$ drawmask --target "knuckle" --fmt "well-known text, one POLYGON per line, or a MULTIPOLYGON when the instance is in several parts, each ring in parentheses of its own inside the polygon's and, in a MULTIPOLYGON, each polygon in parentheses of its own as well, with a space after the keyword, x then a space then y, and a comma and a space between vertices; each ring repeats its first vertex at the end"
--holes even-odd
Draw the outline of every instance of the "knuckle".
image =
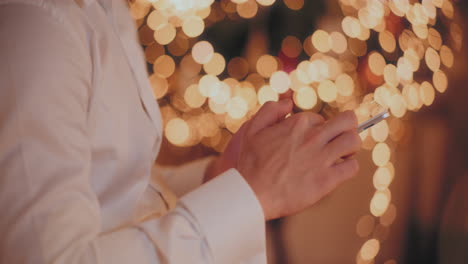
POLYGON ((321 140, 323 136, 324 131, 323 126, 319 125, 317 126, 315 126, 309 133, 308 137, 308 141, 312 142, 316 142, 321 141, 321 140))
POLYGON ((305 113, 300 113, 296 115, 295 120, 295 127, 300 128, 298 129, 303 129, 307 127, 309 123, 309 120, 305 113))
POLYGON ((311 112, 310 111, 308 115, 313 124, 320 124, 325 122, 325 120, 323 116, 319 114, 311 112))
POLYGON ((357 126, 357 118, 353 111, 349 110, 339 114, 339 116, 337 116, 337 120, 339 120, 345 124, 345 127, 350 128, 357 126))

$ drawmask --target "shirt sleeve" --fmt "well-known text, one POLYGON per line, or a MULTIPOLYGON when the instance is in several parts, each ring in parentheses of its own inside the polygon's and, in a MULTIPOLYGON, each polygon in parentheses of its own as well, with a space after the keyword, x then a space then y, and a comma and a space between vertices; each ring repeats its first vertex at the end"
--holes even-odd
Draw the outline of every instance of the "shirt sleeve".
POLYGON ((51 14, 41 7, 18 4, 0 4, 0 107, 0 207, 2 211, 0 222, 0 263, 79 263, 102 264, 139 263, 144 264, 167 263, 240 263, 252 260, 256 263, 266 263, 265 250, 264 218, 261 207, 251 189, 237 171, 230 170, 212 181, 186 194, 172 212, 161 218, 149 220, 109 232, 102 232, 100 205, 90 183, 91 149, 87 127, 87 116, 92 64, 89 53, 79 39, 75 39, 51 14))
POLYGON ((209 165, 214 159, 213 157, 206 157, 208 158, 199 159, 177 167, 156 165, 153 171, 153 177, 160 177, 171 191, 178 197, 181 197, 191 191, 202 185, 206 170, 209 165))

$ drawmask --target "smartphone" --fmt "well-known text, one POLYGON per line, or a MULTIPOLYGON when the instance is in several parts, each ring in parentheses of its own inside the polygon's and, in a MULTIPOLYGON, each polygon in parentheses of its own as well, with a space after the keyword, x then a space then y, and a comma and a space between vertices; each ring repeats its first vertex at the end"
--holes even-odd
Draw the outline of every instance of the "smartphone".
POLYGON ((388 109, 382 109, 381 112, 378 113, 368 120, 362 123, 358 126, 358 133, 360 133, 370 128, 389 117, 390 115, 388 109))
MULTIPOLYGON (((360 107, 365 108, 368 114, 368 120, 364 122, 359 125, 357 130, 359 134, 360 133, 372 127, 389 117, 390 117, 390 113, 388 109, 380 104, 374 100, 364 102, 360 107)), ((318 112, 327 119, 333 118, 338 112, 338 110, 327 105, 326 105, 318 112)))

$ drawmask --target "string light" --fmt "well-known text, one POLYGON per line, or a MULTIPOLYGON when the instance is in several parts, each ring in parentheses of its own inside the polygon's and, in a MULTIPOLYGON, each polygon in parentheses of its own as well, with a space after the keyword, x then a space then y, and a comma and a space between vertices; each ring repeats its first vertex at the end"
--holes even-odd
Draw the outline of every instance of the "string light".
POLYGON ((314 108, 316 106, 317 102, 317 97, 316 93, 314 89, 308 86, 304 86, 300 88, 299 88, 296 93, 295 93, 293 98, 296 105, 302 109, 305 110, 310 110, 314 108))
MULTIPOLYGON (((444 93, 448 86, 447 70, 455 64, 455 52, 461 50, 463 30, 454 20, 455 8, 450 0, 433 0, 411 1, 407 0, 373 1, 337 0, 344 14, 338 30, 330 31, 320 28, 302 40, 294 36, 286 36, 281 43, 281 54, 276 57, 269 54, 257 54, 255 58, 235 57, 228 61, 206 40, 198 39, 207 27, 224 19, 253 18, 261 9, 279 2, 274 0, 138 0, 129 2, 131 14, 138 23, 140 41, 145 47, 145 59, 153 66, 150 81, 155 97, 170 101, 160 109, 165 126, 165 135, 170 143, 179 146, 192 146, 200 143, 221 152, 227 144, 232 134, 266 102, 279 100, 279 95, 291 89, 296 107, 308 111, 318 111, 326 105, 339 110, 354 109, 360 121, 365 121, 373 112, 365 105, 372 99, 391 110, 392 118, 362 133, 363 147, 372 151, 372 159, 377 168, 373 176, 373 184, 376 190, 369 204, 370 214, 359 219, 356 229, 359 236, 367 238, 356 258, 356 263, 371 263, 380 250, 380 240, 386 236, 376 236, 377 229, 390 226, 396 218, 396 207, 391 202, 390 186, 395 174, 391 161, 392 151, 388 144, 389 140, 398 141, 404 134, 404 126, 400 120, 409 111, 418 111, 423 105, 431 106, 437 93, 444 93), (288 70, 284 66, 283 55, 297 61, 297 68, 288 70), (439 24, 448 29, 447 40, 443 40, 439 24), (379 45, 377 49, 367 43, 370 39, 379 45), (303 55, 308 55, 310 59, 301 61, 303 55), (432 76, 420 81, 421 76, 432 76), (409 26, 403 29, 406 22, 409 26)), ((300 10, 304 5, 305 0, 283 0, 286 7, 292 10, 300 10)), ((388 259, 387 264, 397 262, 388 259)))

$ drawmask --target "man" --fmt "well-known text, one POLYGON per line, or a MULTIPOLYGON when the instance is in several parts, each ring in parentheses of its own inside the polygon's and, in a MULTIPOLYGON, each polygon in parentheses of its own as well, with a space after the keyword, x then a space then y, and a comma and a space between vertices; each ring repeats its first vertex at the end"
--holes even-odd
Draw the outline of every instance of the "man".
POLYGON ((0 263, 266 263, 264 221, 297 212, 315 202, 341 182, 355 174, 359 166, 352 156, 360 148, 360 140, 356 132, 356 117, 350 111, 326 122, 318 115, 307 112, 283 119, 293 108, 290 100, 267 104, 235 135, 226 152, 219 159, 202 161, 172 170, 155 169, 157 175, 166 175, 167 182, 180 200, 171 204, 171 195, 157 176, 150 184, 150 173, 162 139, 160 114, 148 83, 141 51, 136 39, 136 33, 125 2, 121 0, 11 0, 0 2, 0 157, 0 206, 2 210, 0 221, 0 263))

